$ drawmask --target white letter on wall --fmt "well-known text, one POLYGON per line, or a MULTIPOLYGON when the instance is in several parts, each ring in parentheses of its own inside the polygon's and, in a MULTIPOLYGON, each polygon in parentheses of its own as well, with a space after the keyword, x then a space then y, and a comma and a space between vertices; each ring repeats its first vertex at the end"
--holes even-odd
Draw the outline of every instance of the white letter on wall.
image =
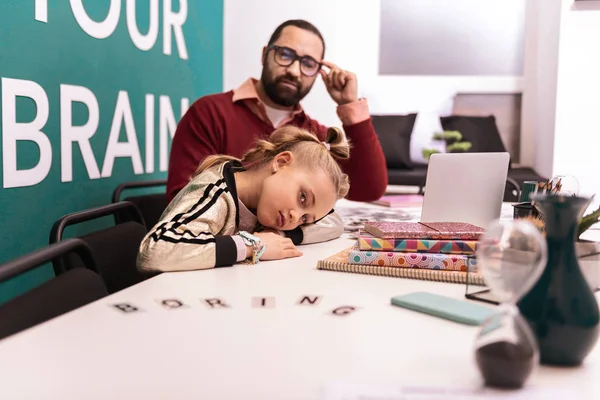
POLYGON ((168 170, 168 138, 173 138, 177 125, 175 119, 174 114, 170 100, 168 96, 159 96, 159 148, 160 152, 159 157, 159 170, 163 172, 168 170))
POLYGON ((96 97, 88 88, 77 86, 62 84, 60 87, 60 111, 61 143, 61 182, 72 182, 72 145, 74 141, 78 143, 87 172, 90 179, 96 179, 100 178, 100 173, 89 140, 97 131, 99 120, 99 106, 96 97), (88 121, 83 126, 73 126, 72 115, 72 103, 79 102, 85 104, 88 109, 89 115, 88 121))
POLYGON ((150 20, 148 33, 145 35, 141 34, 138 28, 136 20, 136 0, 127 0, 127 4, 126 17, 128 30, 132 41, 137 48, 143 51, 146 51, 152 48, 156 42, 158 36, 159 26, 159 5, 158 0, 150 0, 149 18, 150 20))
POLYGON ((180 8, 179 13, 174 13, 172 10, 172 0, 164 0, 163 5, 163 53, 167 55, 171 54, 172 39, 171 38, 171 26, 173 28, 180 59, 188 59, 188 55, 182 28, 187 18, 188 8, 187 0, 179 0, 180 8))
POLYGON ((48 0, 35 0, 35 20, 47 23, 48 21, 48 5, 47 7, 48 0))
POLYGON ((189 108, 189 99, 187 98, 182 98, 181 101, 181 110, 180 112, 181 118, 183 117, 189 108))
POLYGON ((3 188, 9 188, 22 187, 35 185, 44 180, 50 170, 52 159, 52 151, 51 144, 47 136, 41 131, 46 124, 49 114, 49 104, 47 96, 43 88, 37 82, 16 79, 2 78, 0 82, 2 87, 2 142, 3 164, 3 188), (40 149, 40 159, 35 167, 25 170, 17 170, 17 144, 18 140, 34 141, 40 149), (16 101, 18 96, 31 98, 35 103, 37 111, 34 120, 30 122, 17 122, 16 107, 16 101))
POLYGON ((143 173, 143 166, 139 150, 131 108, 127 92, 120 91, 118 97, 110 132, 108 142, 105 158, 102 170, 102 178, 111 177, 115 157, 130 157, 132 161, 134 173, 138 175, 143 173), (122 143, 118 141, 122 122, 124 122, 127 141, 122 143))
POLYGON ((145 97, 145 153, 146 169, 146 173, 154 173, 154 95, 148 94, 145 97))
POLYGON ((108 37, 113 33, 117 26, 119 21, 121 5, 121 0, 110 0, 110 6, 108 14, 105 20, 101 22, 97 22, 91 19, 86 12, 82 3, 83 0, 70 0, 72 11, 77 22, 84 31, 86 33, 92 37, 98 39, 104 39, 108 37))

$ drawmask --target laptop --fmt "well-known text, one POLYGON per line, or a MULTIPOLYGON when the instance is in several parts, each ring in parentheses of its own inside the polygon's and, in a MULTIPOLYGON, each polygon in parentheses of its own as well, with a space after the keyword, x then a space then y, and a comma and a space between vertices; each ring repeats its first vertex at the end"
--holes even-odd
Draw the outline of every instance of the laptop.
POLYGON ((497 153, 436 153, 431 156, 428 165, 426 183, 421 216, 421 222, 464 222, 487 228, 492 221, 500 218, 510 159, 509 152, 497 153))

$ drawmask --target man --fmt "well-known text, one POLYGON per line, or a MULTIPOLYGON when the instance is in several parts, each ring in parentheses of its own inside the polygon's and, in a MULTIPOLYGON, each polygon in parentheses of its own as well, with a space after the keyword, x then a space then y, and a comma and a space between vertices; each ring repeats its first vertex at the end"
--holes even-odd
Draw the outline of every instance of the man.
POLYGON ((267 138, 274 129, 285 124, 291 124, 308 130, 316 134, 321 140, 325 140, 326 127, 307 117, 299 102, 308 94, 319 74, 324 81, 329 94, 338 105, 337 112, 346 134, 353 146, 350 159, 340 164, 344 171, 349 175, 351 186, 347 199, 358 201, 375 201, 384 194, 387 184, 387 169, 382 149, 371 122, 366 99, 359 99, 356 76, 323 59, 325 50, 324 40, 316 27, 304 20, 290 20, 283 23, 275 30, 262 54, 262 75, 259 81, 250 78, 236 90, 206 96, 197 100, 182 118, 177 128, 172 144, 168 176, 167 195, 169 202, 187 184, 198 165, 207 155, 224 154, 240 157, 252 146, 257 138, 267 138))

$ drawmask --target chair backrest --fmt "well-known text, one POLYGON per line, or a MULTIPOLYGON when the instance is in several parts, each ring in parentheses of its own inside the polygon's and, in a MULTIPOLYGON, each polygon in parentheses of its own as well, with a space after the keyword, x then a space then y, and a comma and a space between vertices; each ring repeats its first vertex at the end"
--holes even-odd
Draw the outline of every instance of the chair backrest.
POLYGON ((77 253, 84 262, 85 268, 70 269, 63 274, 5 303, 0 306, 0 339, 14 334, 61 315, 106 296, 108 293, 99 275, 93 271, 96 267, 90 247, 81 239, 68 239, 23 256, 0 266, 0 283, 64 255, 77 253))
POLYGON ((517 202, 519 201, 521 189, 519 183, 515 180, 513 178, 507 177, 505 191, 503 201, 506 202, 517 202))
MULTIPOLYGON (((105 229, 100 230, 78 237, 88 244, 92 252, 99 272, 109 292, 113 293, 140 282, 149 277, 137 271, 136 262, 140 244, 147 231, 143 220, 136 206, 129 202, 125 201, 66 215, 55 222, 50 235, 50 243, 61 241, 66 227, 110 215, 120 214, 122 219, 126 221, 105 229)), ((54 260, 54 268, 57 275, 68 269, 81 266, 83 260, 73 255, 64 257, 54 260)))
MULTIPOLYGON (((126 197, 124 200, 129 201, 137 206, 146 223, 146 227, 149 229, 158 223, 163 212, 166 208, 168 204, 167 202, 166 189, 165 192, 126 197)), ((167 180, 150 180, 148 181, 138 181, 128 182, 121 184, 115 188, 112 197, 112 202, 116 203, 121 201, 121 195, 123 191, 130 189, 147 188, 161 186, 166 186, 167 180)), ((117 217, 116 222, 121 222, 117 217)))
POLYGON ((158 194, 151 194, 124 198, 125 200, 131 202, 137 206, 144 219, 147 228, 150 229, 158 223, 163 213, 167 206, 167 200, 166 193, 162 193, 158 194))
MULTIPOLYGON (((140 243, 147 232, 146 227, 137 222, 127 221, 108 228, 85 235, 80 236, 92 249, 99 273, 110 293, 116 292, 145 280, 147 276, 142 275, 136 268, 136 261, 140 243)), ((68 268, 74 268, 81 265, 81 260, 73 255, 69 255, 63 259, 68 268)))

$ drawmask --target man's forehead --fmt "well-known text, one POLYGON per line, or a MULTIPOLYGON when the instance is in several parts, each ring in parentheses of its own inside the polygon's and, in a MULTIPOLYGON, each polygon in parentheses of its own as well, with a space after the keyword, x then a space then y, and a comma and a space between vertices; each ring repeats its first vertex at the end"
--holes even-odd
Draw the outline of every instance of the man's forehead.
POLYGON ((280 37, 273 43, 279 46, 288 47, 296 51, 297 54, 301 56, 308 55, 318 60, 322 57, 323 51, 323 44, 320 38, 312 32, 293 26, 287 26, 282 31, 280 37))

